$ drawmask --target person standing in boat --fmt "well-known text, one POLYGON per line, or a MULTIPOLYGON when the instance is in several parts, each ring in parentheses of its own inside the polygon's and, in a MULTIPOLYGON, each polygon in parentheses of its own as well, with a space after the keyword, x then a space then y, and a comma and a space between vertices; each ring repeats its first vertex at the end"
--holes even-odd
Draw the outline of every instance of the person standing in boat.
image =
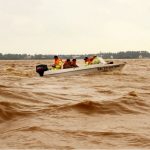
POLYGON ((70 59, 67 59, 63 65, 63 69, 72 68, 71 62, 70 59))
POLYGON ((86 65, 99 64, 100 62, 99 58, 95 55, 90 58, 86 57, 84 58, 85 62, 85 66, 86 65))
POLYGON ((62 59, 57 56, 54 56, 54 64, 52 65, 53 69, 56 69, 57 70, 62 68, 63 63, 62 59))
POLYGON ((95 54, 92 58, 92 64, 99 64, 100 62, 100 60, 95 54))
POLYGON ((71 66, 74 68, 79 66, 76 64, 76 59, 72 59, 71 64, 71 66))

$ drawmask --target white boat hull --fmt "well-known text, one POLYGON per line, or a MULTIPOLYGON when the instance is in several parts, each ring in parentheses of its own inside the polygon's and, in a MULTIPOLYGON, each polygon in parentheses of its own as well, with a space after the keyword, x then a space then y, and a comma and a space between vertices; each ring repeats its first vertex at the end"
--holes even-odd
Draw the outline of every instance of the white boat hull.
POLYGON ((56 70, 49 70, 44 72, 44 76, 51 76, 66 75, 72 75, 87 74, 91 74, 103 72, 114 71, 118 71, 122 70, 122 69, 125 65, 125 63, 121 63, 123 64, 104 64, 106 65, 100 64, 92 65, 79 67, 75 68, 64 69, 56 70))

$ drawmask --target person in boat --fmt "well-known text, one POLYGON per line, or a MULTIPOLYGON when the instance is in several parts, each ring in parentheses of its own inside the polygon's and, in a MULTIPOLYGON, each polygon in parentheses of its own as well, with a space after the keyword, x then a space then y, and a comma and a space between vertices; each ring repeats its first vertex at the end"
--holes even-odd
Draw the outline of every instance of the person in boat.
POLYGON ((84 60, 85 61, 85 65, 91 65, 92 63, 92 62, 91 58, 85 57, 84 60))
POLYGON ((99 63, 104 64, 113 64, 113 61, 106 61, 102 58, 96 57, 98 56, 93 56, 92 64, 101 64, 99 63))
POLYGON ((54 56, 54 65, 53 63, 52 68, 57 70, 62 68, 63 61, 62 60, 62 59, 57 56, 54 56))
POLYGON ((63 67, 63 69, 72 68, 72 67, 70 59, 68 59, 64 62, 63 67))
POLYGON ((85 66, 86 65, 99 64, 100 62, 99 58, 95 55, 89 58, 87 57, 84 58, 85 62, 85 66))
POLYGON ((71 66, 74 68, 79 66, 76 64, 76 59, 72 59, 71 64, 71 66))
POLYGON ((98 56, 94 55, 91 60, 92 60, 92 64, 99 64, 100 62, 100 58, 99 60, 98 56))

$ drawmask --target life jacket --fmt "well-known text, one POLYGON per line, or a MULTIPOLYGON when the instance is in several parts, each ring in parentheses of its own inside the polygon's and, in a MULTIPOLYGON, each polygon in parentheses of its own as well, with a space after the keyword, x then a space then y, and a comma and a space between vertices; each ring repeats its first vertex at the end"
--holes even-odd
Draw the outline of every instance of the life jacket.
POLYGON ((56 65, 60 65, 60 67, 63 63, 62 59, 58 58, 59 59, 54 60, 54 64, 56 65))
POLYGON ((100 63, 100 59, 97 57, 96 57, 92 60, 92 64, 99 64, 100 63))
POLYGON ((63 63, 62 59, 59 58, 54 60, 54 64, 53 68, 54 70, 61 69, 63 64, 63 63))
POLYGON ((88 65, 92 64, 92 59, 91 58, 87 58, 89 59, 85 60, 85 64, 88 65))

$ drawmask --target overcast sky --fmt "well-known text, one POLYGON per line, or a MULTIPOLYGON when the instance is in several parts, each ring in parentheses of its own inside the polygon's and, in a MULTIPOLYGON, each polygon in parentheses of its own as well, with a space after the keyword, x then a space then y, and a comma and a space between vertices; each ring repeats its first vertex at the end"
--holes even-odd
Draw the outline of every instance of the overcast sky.
POLYGON ((150 51, 150 0, 0 0, 0 53, 9 53, 48 54, 75 54, 96 53, 100 51, 105 52, 112 52, 130 50, 146 50, 150 51))

